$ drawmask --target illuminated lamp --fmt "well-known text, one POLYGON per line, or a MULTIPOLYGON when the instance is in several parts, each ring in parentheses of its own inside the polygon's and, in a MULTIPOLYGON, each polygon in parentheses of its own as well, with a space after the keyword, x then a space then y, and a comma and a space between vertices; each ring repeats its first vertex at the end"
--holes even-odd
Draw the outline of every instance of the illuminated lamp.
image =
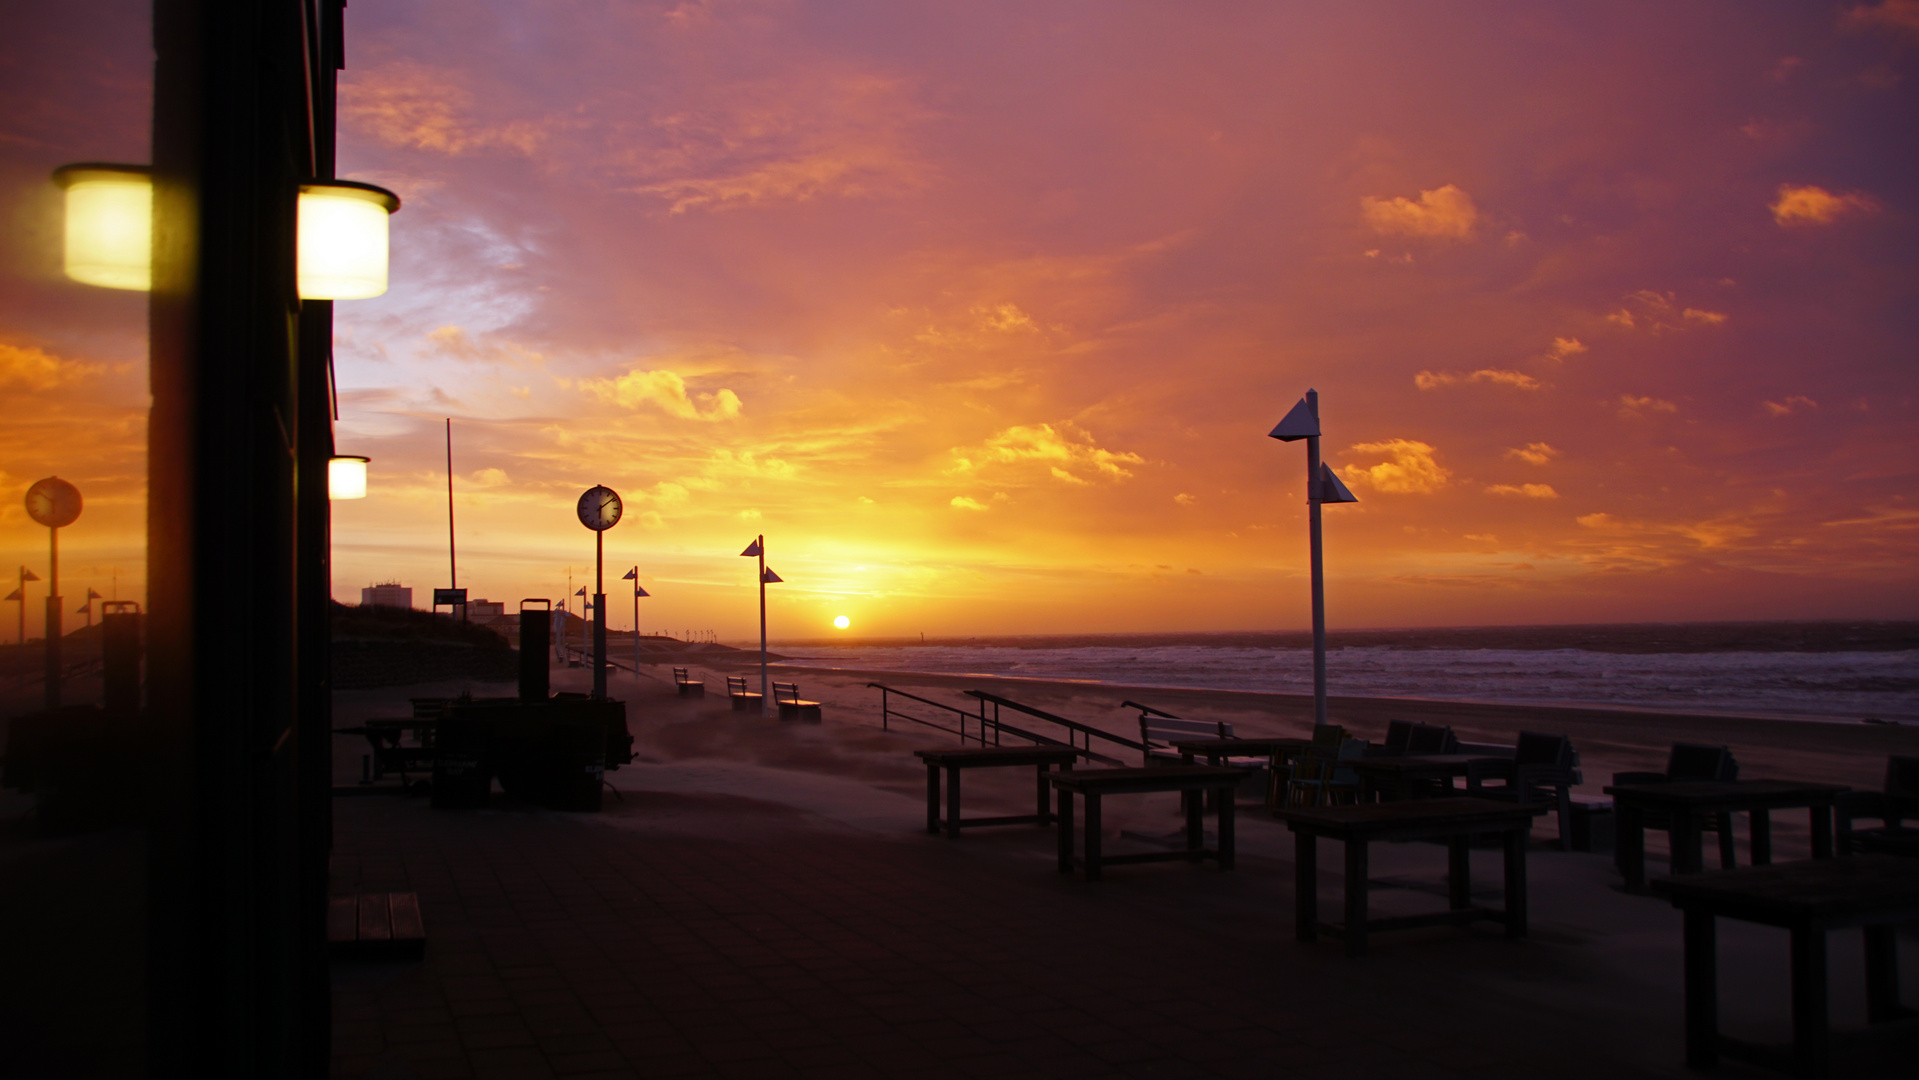
POLYGON ((66 165, 54 171, 53 181, 65 190, 64 272, 74 281, 102 287, 145 291, 151 288, 152 186, 150 171, 146 166, 96 163, 66 165))
POLYGON ((346 455, 337 455, 330 458, 328 476, 329 498, 333 500, 360 499, 367 495, 367 468, 370 458, 364 456, 346 455))
POLYGON ((334 180, 301 184, 298 206, 298 246, 297 287, 300 298, 333 300, 367 298, 382 295, 388 288, 388 217, 400 207, 397 195, 377 186, 347 181, 334 180))

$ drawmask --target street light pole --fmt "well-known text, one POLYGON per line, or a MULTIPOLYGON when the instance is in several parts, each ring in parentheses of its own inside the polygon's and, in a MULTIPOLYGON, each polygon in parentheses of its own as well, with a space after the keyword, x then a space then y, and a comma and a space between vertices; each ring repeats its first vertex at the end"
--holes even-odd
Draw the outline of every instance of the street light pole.
POLYGON ((741 557, 758 557, 759 602, 760 610, 760 659, 762 715, 770 715, 772 702, 768 671, 766 605, 766 585, 784 580, 766 567, 764 537, 762 533, 741 553, 741 557))
POLYGON ((1313 630, 1314 728, 1328 724, 1322 526, 1322 503, 1350 503, 1359 501, 1321 460, 1317 390, 1309 389, 1305 395, 1268 435, 1273 438, 1288 442, 1303 439, 1307 442, 1307 479, 1306 488, 1309 516, 1309 550, 1311 605, 1313 630))

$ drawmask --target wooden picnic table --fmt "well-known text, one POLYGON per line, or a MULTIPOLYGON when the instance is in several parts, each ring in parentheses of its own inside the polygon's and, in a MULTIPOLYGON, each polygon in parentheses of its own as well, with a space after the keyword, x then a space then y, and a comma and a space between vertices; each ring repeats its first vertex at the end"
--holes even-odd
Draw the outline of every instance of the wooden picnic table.
POLYGON ((948 839, 956 839, 962 827, 1037 823, 1043 826, 1052 823, 1051 796, 1048 781, 1049 769, 1071 770, 1078 755, 1076 750, 1063 747, 1029 746, 915 751, 915 755, 925 762, 928 782, 927 832, 941 832, 940 803, 940 775, 943 768, 946 775, 946 811, 944 829, 948 839), (1036 814, 966 818, 961 817, 961 772, 970 768, 1028 766, 1035 766, 1038 774, 1036 814))
POLYGON ((1175 739, 1169 742, 1170 746, 1181 753, 1182 763, 1193 764, 1196 757, 1204 757, 1209 765, 1220 766, 1230 757, 1256 757, 1269 758, 1274 752, 1299 753, 1311 748, 1312 739, 1298 737, 1247 738, 1218 738, 1175 739))
POLYGON ((1058 869, 1063 874, 1075 870, 1073 796, 1085 798, 1083 862, 1086 881, 1100 880, 1102 866, 1159 861, 1215 859, 1223 870, 1234 869, 1234 807, 1232 792, 1249 772, 1240 768, 1192 765, 1052 772, 1046 777, 1059 794, 1058 817, 1058 869), (1101 801, 1105 795, 1159 792, 1201 792, 1218 791, 1217 849, 1204 848, 1203 810, 1200 798, 1181 799, 1186 813, 1186 849, 1178 852, 1155 852, 1109 856, 1102 854, 1101 801))
POLYGON ((1721 1055, 1760 1064, 1787 1063, 1795 1077, 1826 1077, 1831 1067, 1826 935, 1831 928, 1864 927, 1868 1023, 1877 1024, 1915 1014, 1900 1005, 1895 932, 1898 923, 1919 917, 1919 860, 1893 855, 1862 855, 1661 878, 1655 886, 1684 912, 1686 1065, 1701 1069, 1714 1067, 1721 1055), (1717 1016, 1716 917, 1724 917, 1785 928, 1791 932, 1792 1042, 1789 1055, 1719 1034, 1717 1016))
POLYGON ((1296 937, 1310 943, 1321 932, 1344 938, 1347 957, 1365 956, 1370 932, 1439 924, 1460 924, 1483 919, 1503 923, 1508 937, 1524 937, 1527 931, 1526 844, 1533 817, 1544 809, 1473 797, 1456 797, 1275 811, 1296 837, 1296 937), (1422 839, 1446 838, 1449 852, 1449 911, 1374 919, 1369 916, 1369 842, 1422 839), (1504 909, 1476 908, 1471 902, 1469 852, 1473 836, 1501 835, 1504 849, 1504 909), (1318 918, 1317 841, 1321 836, 1345 842, 1344 924, 1323 923, 1318 918))
POLYGON ((1362 783, 1362 801, 1370 801, 1372 797, 1388 793, 1399 799, 1419 798, 1437 781, 1450 788, 1454 777, 1465 777, 1480 763, 1511 759, 1494 757, 1481 753, 1443 754, 1365 757, 1339 762, 1340 766, 1354 769, 1362 783))
POLYGON ((1748 812, 1753 865, 1762 866, 1771 862, 1770 812, 1777 809, 1808 808, 1810 817, 1812 854, 1815 859, 1832 859, 1834 846, 1833 806, 1851 788, 1841 785, 1770 779, 1729 781, 1697 781, 1607 786, 1603 790, 1614 798, 1618 865, 1629 891, 1639 891, 1645 887, 1644 815, 1649 811, 1666 813, 1669 823, 1672 874, 1697 874, 1702 869, 1700 820, 1711 814, 1748 812))

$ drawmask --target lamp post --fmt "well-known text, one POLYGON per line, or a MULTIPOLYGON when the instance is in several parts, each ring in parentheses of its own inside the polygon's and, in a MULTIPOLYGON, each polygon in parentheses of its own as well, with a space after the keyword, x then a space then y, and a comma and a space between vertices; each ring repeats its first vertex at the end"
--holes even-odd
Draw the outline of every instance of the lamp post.
POLYGON ((638 599, 650 595, 641 586, 638 577, 638 569, 636 564, 623 576, 623 580, 631 580, 633 584, 633 623, 634 669, 636 681, 639 677, 639 671, 641 651, 638 618, 638 599))
POLYGON ((19 569, 19 582, 17 588, 5 598, 19 604, 18 613, 19 643, 24 646, 26 641, 24 615, 26 600, 25 583, 42 580, 23 565, 19 569))
POLYGON ((623 514, 623 504, 616 492, 603 485, 597 485, 581 494, 577 506, 577 514, 582 524, 595 533, 596 545, 595 568, 595 589, 591 602, 594 617, 592 633, 593 699, 600 702, 606 699, 606 653, 607 607, 603 584, 603 550, 604 532, 617 524, 623 514))
POLYGON ((1326 503, 1355 503, 1357 499, 1320 458, 1318 400, 1316 390, 1310 389, 1270 433, 1269 437, 1288 442, 1303 439, 1307 441, 1307 499, 1309 510, 1310 583, 1313 632, 1314 693, 1314 721, 1316 729, 1328 723, 1327 706, 1321 504, 1326 503))
POLYGON ((741 557, 758 557, 760 642, 761 699, 763 716, 771 714, 771 697, 768 671, 766 605, 766 585, 784 580, 765 566, 765 545, 762 533, 741 553, 741 557))
POLYGON ((59 709, 61 702, 61 678, 62 612, 60 608, 58 538, 60 528, 70 525, 80 516, 83 504, 80 492, 72 484, 56 476, 39 480, 28 489, 25 499, 26 509, 33 520, 49 528, 50 557, 49 592, 45 608, 45 707, 49 710, 59 709))

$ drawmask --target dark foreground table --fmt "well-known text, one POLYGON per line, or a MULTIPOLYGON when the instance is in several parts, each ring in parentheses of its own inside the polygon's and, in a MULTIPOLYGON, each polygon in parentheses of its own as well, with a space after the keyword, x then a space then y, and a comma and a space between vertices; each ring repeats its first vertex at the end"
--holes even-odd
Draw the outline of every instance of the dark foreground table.
POLYGON ((1899 1004, 1895 935, 1896 923, 1919 917, 1919 860, 1889 855, 1861 855, 1852 857, 1661 878, 1656 884, 1684 913, 1684 955, 1687 1065, 1701 1069, 1715 1066, 1720 1055, 1767 1065, 1786 1064, 1797 1077, 1823 1077, 1828 1074, 1830 1045, 1826 932, 1839 927, 1864 926, 1868 1022, 1879 1023, 1914 1014, 1899 1004), (1718 1034, 1715 918, 1720 916, 1785 928, 1791 932, 1792 1040, 1790 1056, 1718 1034))
POLYGON ((1028 824, 1049 825, 1052 820, 1048 779, 1049 769, 1071 770, 1078 753, 1068 748, 1028 747, 993 747, 971 749, 914 751, 926 763, 928 784, 927 832, 941 832, 940 803, 940 775, 943 768, 946 775, 946 812, 944 827, 948 839, 957 838, 960 828, 993 825, 1028 824), (1037 767, 1037 808, 1035 814, 966 818, 961 817, 961 772, 971 768, 1029 766, 1037 767))
POLYGON ((1453 790, 1452 778, 1468 776, 1477 763, 1501 760, 1484 754, 1456 754, 1400 755, 1358 758, 1340 764, 1354 770, 1363 784, 1362 801, 1369 801, 1376 796, 1385 795, 1400 799, 1434 797, 1423 793, 1439 785, 1453 790))
POLYGON ((1504 923, 1508 937, 1525 937, 1527 927, 1526 844, 1533 817, 1543 809, 1472 797, 1460 797, 1276 811, 1296 836, 1296 937, 1303 942, 1314 941, 1318 932, 1344 937, 1346 956, 1365 956, 1369 932, 1439 924, 1460 924, 1481 919, 1504 923), (1372 920, 1368 913, 1369 843, 1376 840, 1408 840, 1446 837, 1449 850, 1449 911, 1372 920), (1501 835, 1504 848, 1504 910, 1475 907, 1471 902, 1469 848, 1473 836, 1501 835), (1342 926, 1318 921, 1317 841, 1321 836, 1345 842, 1345 921, 1342 926))
POLYGON ((1224 871, 1234 868, 1234 790, 1247 774, 1246 769, 1193 765, 1052 772, 1047 778, 1059 793, 1058 822, 1059 872, 1071 873, 1075 867, 1073 839, 1074 824, 1073 795, 1082 796, 1086 802, 1083 850, 1084 877, 1088 882, 1100 879, 1102 866, 1159 861, 1215 859, 1224 871), (1203 809, 1200 798, 1185 798, 1187 845, 1185 851, 1103 856, 1101 826, 1101 800, 1105 795, 1162 792, 1201 793, 1209 791, 1218 793, 1217 850, 1204 848, 1203 809))
POLYGON ((1751 857, 1755 867, 1771 863, 1770 810, 1808 807, 1810 815, 1812 855, 1816 859, 1830 859, 1833 854, 1833 806, 1837 799, 1850 790, 1848 786, 1783 780, 1758 779, 1739 781, 1711 781, 1609 786, 1603 790, 1614 798, 1617 827, 1617 861, 1629 892, 1645 888, 1644 849, 1644 815, 1649 811, 1668 814, 1672 874, 1694 874, 1702 871, 1701 821, 1711 814, 1741 812, 1750 814, 1751 857))

